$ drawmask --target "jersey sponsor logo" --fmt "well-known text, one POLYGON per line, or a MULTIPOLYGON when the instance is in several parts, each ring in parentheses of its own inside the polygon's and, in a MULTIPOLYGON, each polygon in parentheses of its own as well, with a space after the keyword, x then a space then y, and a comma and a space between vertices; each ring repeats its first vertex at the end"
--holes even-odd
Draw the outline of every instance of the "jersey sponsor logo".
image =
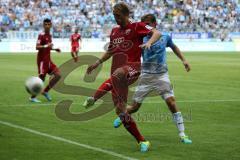
POLYGON ((123 37, 119 37, 121 38, 117 38, 112 41, 114 45, 115 44, 116 46, 116 44, 120 44, 120 43, 124 42, 125 38, 123 37))
POLYGON ((104 48, 109 51, 112 51, 113 52, 117 50, 117 49, 121 51, 127 51, 132 48, 134 44, 133 43, 132 41, 128 40, 124 40, 124 41, 119 44, 120 43, 114 44, 114 42, 109 42, 111 43, 106 44, 104 48))

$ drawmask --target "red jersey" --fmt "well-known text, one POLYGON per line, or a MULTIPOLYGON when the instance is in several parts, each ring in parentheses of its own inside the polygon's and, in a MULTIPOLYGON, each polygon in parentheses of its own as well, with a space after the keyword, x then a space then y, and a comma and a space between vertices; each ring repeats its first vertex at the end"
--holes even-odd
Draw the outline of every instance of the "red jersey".
POLYGON ((110 44, 108 48, 108 50, 112 52, 113 54, 113 59, 112 70, 113 68, 118 68, 120 64, 118 64, 120 59, 119 60, 119 56, 114 56, 114 54, 119 54, 117 53, 123 54, 127 56, 127 62, 138 62, 140 63, 141 54, 142 50, 139 46, 143 43, 143 37, 144 37, 150 33, 152 29, 153 28, 141 22, 132 23, 130 22, 126 27, 122 28, 120 26, 113 28, 110 37, 110 44))
MULTIPOLYGON (((43 49, 39 49, 38 52, 37 58, 38 62, 43 61, 47 62, 50 61, 51 61, 50 52, 51 52, 51 48, 41 48, 43 49)), ((40 33, 38 37, 37 44, 38 45, 46 45, 50 43, 52 43, 52 36, 50 34, 46 33, 40 33)))
POLYGON ((73 33, 75 34, 72 34, 70 40, 71 38, 71 45, 75 47, 79 47, 79 40, 81 39, 81 35, 77 33, 73 33))

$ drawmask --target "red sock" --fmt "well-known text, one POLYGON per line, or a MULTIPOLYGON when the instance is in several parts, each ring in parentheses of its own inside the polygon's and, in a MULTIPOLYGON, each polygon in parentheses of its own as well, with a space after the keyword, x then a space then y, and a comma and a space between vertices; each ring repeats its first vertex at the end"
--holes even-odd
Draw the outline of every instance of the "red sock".
POLYGON ((54 76, 50 81, 49 83, 44 90, 44 92, 48 92, 60 79, 62 77, 58 74, 54 75, 54 76))
POLYGON ((47 85, 44 90, 44 92, 47 92, 51 89, 49 85, 47 85))
POLYGON ((104 82, 102 84, 97 90, 94 95, 94 98, 96 101, 105 95, 107 92, 112 90, 112 88, 111 79, 109 79, 104 82))
POLYGON ((136 124, 131 116, 132 115, 130 115, 127 113, 121 113, 119 116, 124 126, 130 134, 132 134, 138 142, 138 143, 142 141, 145 141, 144 137, 141 134, 138 129, 136 124))
POLYGON ((78 57, 74 57, 74 61, 77 62, 78 62, 78 57))

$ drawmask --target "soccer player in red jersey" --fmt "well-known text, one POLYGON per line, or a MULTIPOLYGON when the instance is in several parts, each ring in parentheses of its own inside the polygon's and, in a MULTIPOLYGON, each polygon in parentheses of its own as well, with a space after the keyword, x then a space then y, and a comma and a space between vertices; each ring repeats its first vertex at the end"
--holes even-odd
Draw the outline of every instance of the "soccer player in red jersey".
POLYGON ((81 44, 81 36, 78 32, 78 28, 76 28, 75 31, 75 33, 71 35, 70 39, 71 43, 71 54, 75 62, 79 61, 78 60, 78 54, 80 47, 79 40, 81 44))
POLYGON ((88 75, 102 63, 112 57, 111 80, 113 88, 112 93, 112 97, 114 104, 116 107, 116 112, 121 119, 122 122, 127 131, 134 136, 140 145, 140 151, 145 152, 149 150, 150 145, 149 141, 146 141, 139 131, 136 124, 131 115, 127 113, 126 105, 127 105, 128 86, 136 81, 140 73, 140 67, 141 63, 140 60, 142 48, 150 48, 153 43, 158 40, 161 34, 157 30, 152 27, 148 26, 141 22, 134 23, 130 22, 129 17, 130 12, 128 7, 125 3, 121 2, 115 5, 113 9, 113 14, 116 21, 119 26, 113 28, 110 37, 110 44, 106 53, 97 61, 93 64, 88 67, 87 71, 88 75), (143 37, 152 33, 151 37, 147 43, 143 44, 143 37))
MULTIPOLYGON (((54 50, 58 52, 61 52, 59 48, 53 49, 52 37, 50 33, 50 30, 52 26, 52 23, 50 19, 44 19, 43 24, 44 32, 39 34, 36 46, 37 51, 38 49, 37 61, 39 78, 43 80, 44 81, 47 74, 52 75, 53 75, 49 83, 44 90, 42 94, 48 101, 51 101, 52 99, 48 93, 49 90, 58 82, 61 77, 60 71, 59 70, 55 64, 52 61, 50 56, 51 50, 54 50)), ((31 102, 37 102, 35 103, 41 102, 35 97, 37 96, 32 96, 30 99, 31 102)))

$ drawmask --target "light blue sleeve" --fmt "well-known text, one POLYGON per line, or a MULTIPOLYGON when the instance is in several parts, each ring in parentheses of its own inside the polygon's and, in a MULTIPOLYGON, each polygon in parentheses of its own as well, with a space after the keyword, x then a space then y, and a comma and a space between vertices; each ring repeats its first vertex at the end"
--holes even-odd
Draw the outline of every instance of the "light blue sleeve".
POLYGON ((167 47, 173 48, 174 46, 174 44, 171 37, 168 35, 167 38, 167 47))

